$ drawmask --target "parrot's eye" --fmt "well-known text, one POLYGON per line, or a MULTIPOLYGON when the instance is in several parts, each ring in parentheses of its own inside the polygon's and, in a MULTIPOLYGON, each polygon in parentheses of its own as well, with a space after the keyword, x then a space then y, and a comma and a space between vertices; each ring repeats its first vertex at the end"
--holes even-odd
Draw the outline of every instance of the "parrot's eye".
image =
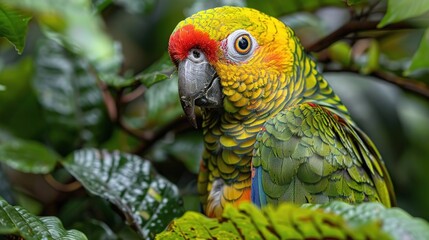
POLYGON ((236 51, 241 54, 246 54, 250 51, 252 46, 251 45, 251 40, 249 35, 247 34, 242 34, 244 35, 240 35, 235 41, 235 45, 234 46, 236 51))
POLYGON ((251 57, 254 51, 258 45, 256 41, 250 33, 244 30, 237 30, 230 34, 227 39, 224 40, 226 44, 223 46, 226 46, 225 52, 228 59, 238 63, 246 61, 251 57))

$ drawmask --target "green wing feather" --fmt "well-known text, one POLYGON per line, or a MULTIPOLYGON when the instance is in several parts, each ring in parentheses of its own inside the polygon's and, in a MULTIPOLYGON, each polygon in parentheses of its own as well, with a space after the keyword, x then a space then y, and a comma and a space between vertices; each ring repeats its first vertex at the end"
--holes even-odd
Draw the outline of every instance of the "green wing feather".
POLYGON ((322 106, 311 103, 304 103, 290 108, 280 113, 265 123, 263 131, 258 134, 252 163, 254 174, 252 186, 253 201, 260 204, 271 203, 277 203, 285 201, 299 203, 323 203, 338 200, 351 203, 357 203, 371 201, 378 201, 389 207, 395 203, 392 184, 380 156, 369 138, 349 123, 322 106))

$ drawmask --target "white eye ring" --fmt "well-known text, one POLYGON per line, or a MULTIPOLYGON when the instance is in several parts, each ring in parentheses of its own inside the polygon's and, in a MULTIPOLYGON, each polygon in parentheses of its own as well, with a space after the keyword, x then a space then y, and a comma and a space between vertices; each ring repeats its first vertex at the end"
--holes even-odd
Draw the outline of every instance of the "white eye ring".
POLYGON ((244 30, 237 30, 231 34, 226 38, 227 44, 227 58, 235 62, 243 62, 248 60, 252 56, 254 51, 258 45, 256 41, 250 33, 244 30))

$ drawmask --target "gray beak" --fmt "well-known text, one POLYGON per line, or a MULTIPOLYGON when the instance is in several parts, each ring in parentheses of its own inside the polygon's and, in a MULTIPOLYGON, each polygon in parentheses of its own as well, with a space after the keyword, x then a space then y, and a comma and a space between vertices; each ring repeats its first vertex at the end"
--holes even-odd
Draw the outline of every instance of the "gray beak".
POLYGON ((220 86, 219 78, 214 68, 210 64, 201 50, 197 49, 191 49, 187 58, 178 64, 179 94, 181 104, 186 116, 194 127, 197 128, 197 125, 195 111, 195 105, 206 108, 218 108, 222 106, 222 101, 223 95, 220 86))

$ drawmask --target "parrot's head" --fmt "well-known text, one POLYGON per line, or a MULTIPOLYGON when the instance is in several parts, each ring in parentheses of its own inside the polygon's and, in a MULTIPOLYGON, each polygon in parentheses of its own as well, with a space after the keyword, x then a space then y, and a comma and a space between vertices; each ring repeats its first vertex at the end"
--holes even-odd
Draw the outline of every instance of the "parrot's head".
POLYGON ((178 68, 180 100, 185 113, 196 128, 196 122, 194 109, 196 105, 203 108, 221 108, 230 113, 242 116, 264 112, 268 109, 274 107, 277 98, 283 97, 287 92, 277 90, 285 88, 285 81, 292 72, 294 58, 293 54, 298 44, 291 29, 275 18, 269 16, 253 9, 228 6, 201 11, 180 22, 171 35, 168 48, 171 59, 178 68))

